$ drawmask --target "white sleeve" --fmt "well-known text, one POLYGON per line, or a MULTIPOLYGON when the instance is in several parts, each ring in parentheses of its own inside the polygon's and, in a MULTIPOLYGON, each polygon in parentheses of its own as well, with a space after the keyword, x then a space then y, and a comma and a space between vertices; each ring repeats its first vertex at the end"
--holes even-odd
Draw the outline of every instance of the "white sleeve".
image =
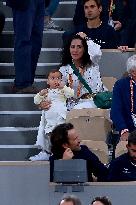
POLYGON ((89 68, 87 70, 85 74, 86 75, 85 77, 87 81, 87 82, 91 88, 93 93, 101 92, 103 90, 103 86, 102 81, 100 75, 99 67, 97 64, 96 66, 92 66, 89 68))
POLYGON ((60 67, 59 71, 61 72, 62 76, 62 81, 65 83, 63 84, 67 84, 68 80, 68 77, 67 66, 64 66, 60 67))
POLYGON ((87 40, 88 50, 88 52, 90 56, 91 61, 95 64, 95 63, 99 63, 97 62, 101 59, 102 53, 100 47, 101 46, 95 43, 91 40, 87 40))
POLYGON ((62 90, 62 91, 67 99, 68 98, 74 97, 74 90, 69 87, 68 87, 65 85, 63 89, 62 90))
POLYGON ((37 96, 34 97, 34 103, 38 105, 39 104, 44 100, 45 96, 41 96, 39 93, 35 95, 37 96))

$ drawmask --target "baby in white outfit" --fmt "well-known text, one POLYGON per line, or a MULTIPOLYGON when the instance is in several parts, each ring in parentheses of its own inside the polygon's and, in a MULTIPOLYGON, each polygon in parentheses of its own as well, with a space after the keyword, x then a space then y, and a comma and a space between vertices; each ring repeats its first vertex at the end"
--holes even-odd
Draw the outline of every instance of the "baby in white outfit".
POLYGON ((74 96, 74 90, 69 87, 62 85, 62 76, 61 72, 57 70, 54 70, 49 73, 47 83, 49 85, 49 89, 44 89, 39 92, 34 98, 34 103, 38 105, 43 101, 51 101, 51 107, 47 110, 42 110, 42 114, 37 137, 36 145, 41 147, 43 151, 37 155, 29 158, 33 161, 36 160, 45 160, 47 154, 47 160, 49 156, 46 152, 50 152, 50 144, 49 135, 53 128, 59 124, 64 123, 66 119, 67 109, 66 104, 66 100, 74 96))

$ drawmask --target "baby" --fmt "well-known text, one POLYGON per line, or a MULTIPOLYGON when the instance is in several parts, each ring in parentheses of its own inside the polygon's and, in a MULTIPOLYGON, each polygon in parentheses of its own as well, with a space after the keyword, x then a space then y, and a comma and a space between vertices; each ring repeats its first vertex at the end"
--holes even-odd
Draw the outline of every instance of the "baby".
POLYGON ((62 85, 62 74, 57 70, 53 70, 49 73, 47 83, 49 87, 48 89, 44 89, 39 92, 34 98, 34 103, 38 105, 43 101, 51 101, 51 107, 47 110, 42 110, 42 114, 37 137, 36 145, 41 147, 43 151, 39 153, 39 154, 29 158, 33 161, 38 160, 48 160, 49 156, 47 153, 50 153, 50 142, 49 135, 50 133, 56 125, 60 124, 65 122, 66 118, 67 110, 66 104, 66 100, 74 96, 74 90, 69 87, 62 85))

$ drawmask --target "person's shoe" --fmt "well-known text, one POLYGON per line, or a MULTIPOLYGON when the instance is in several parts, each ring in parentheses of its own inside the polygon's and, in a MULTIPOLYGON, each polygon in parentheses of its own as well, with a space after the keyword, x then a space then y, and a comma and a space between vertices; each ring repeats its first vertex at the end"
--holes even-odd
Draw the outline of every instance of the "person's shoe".
POLYGON ((62 31, 64 29, 59 26, 55 24, 53 20, 48 21, 50 22, 45 22, 44 29, 45 31, 52 30, 62 31))
POLYGON ((39 92, 39 90, 33 86, 29 86, 24 88, 19 88, 15 86, 13 86, 12 89, 12 93, 21 94, 34 94, 39 92))
POLYGON ((50 154, 49 154, 45 152, 41 151, 40 153, 36 155, 29 158, 31 161, 38 161, 49 160, 50 154))

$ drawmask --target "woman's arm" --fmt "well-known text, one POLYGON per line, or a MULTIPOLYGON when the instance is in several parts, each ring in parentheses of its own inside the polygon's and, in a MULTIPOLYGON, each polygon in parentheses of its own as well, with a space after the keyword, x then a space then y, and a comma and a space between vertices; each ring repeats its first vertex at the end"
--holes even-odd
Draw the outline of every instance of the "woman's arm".
POLYGON ((102 53, 100 47, 101 46, 95 43, 89 38, 87 36, 84 32, 78 32, 80 33, 76 33, 82 37, 80 38, 86 39, 88 47, 88 52, 90 56, 91 61, 95 64, 98 63, 99 59, 100 60, 102 53))
POLYGON ((98 63, 101 58, 102 54, 100 47, 101 46, 95 43, 90 39, 87 39, 88 51, 88 52, 90 56, 91 61, 95 64, 98 63))

